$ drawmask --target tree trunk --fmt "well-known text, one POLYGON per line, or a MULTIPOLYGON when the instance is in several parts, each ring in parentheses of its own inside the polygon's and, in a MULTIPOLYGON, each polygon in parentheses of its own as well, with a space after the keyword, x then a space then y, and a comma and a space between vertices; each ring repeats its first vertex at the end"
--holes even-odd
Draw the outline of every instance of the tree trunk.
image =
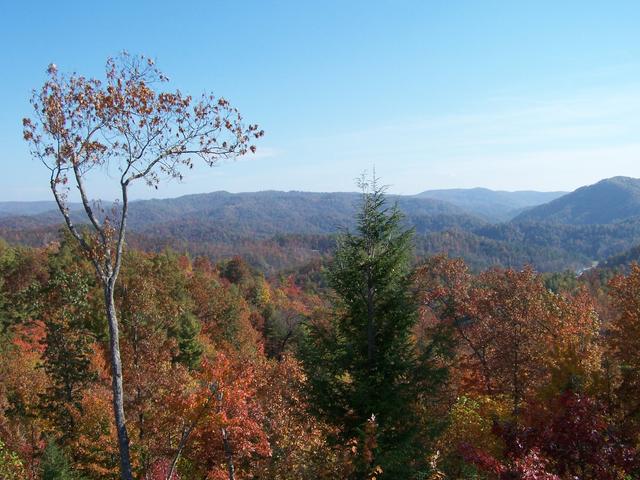
POLYGON ((228 434, 224 426, 221 431, 226 459, 227 459, 228 475, 229 480, 235 480, 235 469, 233 461, 233 455, 231 447, 228 438, 228 434))
POLYGON ((376 352, 376 338, 375 340, 376 329, 374 311, 374 289, 371 279, 368 280, 367 299, 367 316, 368 320, 367 325, 367 355, 370 368, 373 368, 376 352))
POLYGON ((133 480, 129 447, 129 440, 126 425, 124 407, 122 365, 120 356, 119 335, 119 331, 114 298, 114 291, 113 279, 110 279, 104 287, 105 303, 110 335, 110 356, 112 380, 113 406, 117 431, 120 460, 121 479, 126 480, 133 480))

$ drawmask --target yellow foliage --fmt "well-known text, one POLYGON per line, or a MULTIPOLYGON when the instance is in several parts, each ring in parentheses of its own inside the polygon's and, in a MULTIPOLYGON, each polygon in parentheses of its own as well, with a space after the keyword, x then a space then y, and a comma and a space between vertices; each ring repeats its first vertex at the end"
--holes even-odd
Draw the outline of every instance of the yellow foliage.
POLYGON ((504 420, 511 414, 513 406, 510 400, 503 396, 495 396, 480 395, 476 396, 465 396, 459 397, 450 412, 450 423, 438 442, 438 449, 444 456, 455 454, 461 445, 469 444, 495 455, 499 455, 503 446, 500 440, 492 434, 492 427, 495 420, 504 420))

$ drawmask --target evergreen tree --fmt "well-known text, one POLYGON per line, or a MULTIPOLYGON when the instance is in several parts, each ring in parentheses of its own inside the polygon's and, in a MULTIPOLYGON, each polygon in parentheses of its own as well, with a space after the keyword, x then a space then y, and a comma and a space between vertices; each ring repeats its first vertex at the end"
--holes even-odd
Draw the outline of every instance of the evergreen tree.
POLYGON ((42 317, 44 321, 46 333, 44 340, 43 367, 51 381, 51 385, 41 396, 41 407, 45 416, 50 419, 63 443, 74 437, 76 412, 81 412, 81 402, 84 391, 96 378, 96 373, 92 370, 90 357, 93 346, 93 337, 86 327, 88 306, 89 283, 87 278, 77 272, 69 273, 60 270, 52 272, 50 280, 43 292, 45 300, 42 306, 42 317))
POLYGON ((50 441, 44 451, 40 466, 43 480, 78 480, 79 477, 74 473, 62 449, 53 442, 50 441))
POLYGON ((413 231, 402 228, 403 217, 396 207, 388 207, 384 193, 375 178, 369 183, 363 178, 360 183, 363 192, 361 208, 357 216, 357 229, 355 233, 345 233, 340 237, 334 262, 329 272, 329 282, 335 294, 335 312, 329 323, 315 322, 308 330, 303 356, 313 399, 312 403, 321 415, 341 428, 342 442, 356 442, 357 457, 354 466, 353 478, 363 479, 371 476, 408 479, 415 475, 425 454, 419 451, 418 436, 422 433, 416 407, 426 385, 422 380, 426 366, 414 345, 411 331, 417 320, 417 305, 411 293, 411 276, 410 265, 413 231))
POLYGON ((179 352, 174 358, 175 361, 182 364, 191 369, 195 369, 199 366, 203 350, 202 346, 198 339, 201 329, 201 325, 198 319, 192 313, 186 313, 180 317, 176 335, 179 352))

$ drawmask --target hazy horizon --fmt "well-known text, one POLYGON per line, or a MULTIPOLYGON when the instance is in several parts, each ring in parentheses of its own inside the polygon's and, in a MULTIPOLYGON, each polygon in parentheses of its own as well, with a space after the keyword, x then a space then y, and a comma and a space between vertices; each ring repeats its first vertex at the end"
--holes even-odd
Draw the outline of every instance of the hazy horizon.
MULTIPOLYGON (((295 189, 291 190, 263 189, 264 190, 242 191, 216 190, 199 192, 185 193, 172 196, 162 196, 160 190, 156 191, 156 196, 152 195, 144 197, 134 197, 129 200, 134 201, 157 200, 173 199, 193 195, 204 195, 218 193, 226 193, 235 195, 263 193, 271 192, 278 193, 289 193, 348 194, 357 194, 361 193, 357 189, 347 190, 336 190, 332 191, 326 190, 303 190, 295 189)), ((569 193, 572 191, 558 190, 551 191, 543 190, 499 190, 489 189, 485 187, 477 186, 478 187, 460 188, 455 187, 442 189, 428 189, 413 193, 395 193, 390 187, 386 192, 391 196, 416 196, 429 191, 475 190, 480 189, 500 193, 569 193)), ((35 198, 31 200, 6 200, 0 199, 0 203, 22 203, 55 202, 52 196, 51 198, 35 198)), ((106 201, 113 201, 105 197, 93 200, 106 201)), ((70 201, 79 203, 79 199, 74 198, 70 201)))

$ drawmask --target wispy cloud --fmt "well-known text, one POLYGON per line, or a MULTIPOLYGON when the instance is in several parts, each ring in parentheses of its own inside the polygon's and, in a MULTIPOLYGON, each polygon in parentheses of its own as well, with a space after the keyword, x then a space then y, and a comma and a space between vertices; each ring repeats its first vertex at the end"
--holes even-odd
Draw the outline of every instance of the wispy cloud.
POLYGON ((532 100, 530 95, 520 97, 494 98, 471 110, 452 114, 425 116, 324 137, 308 138, 298 142, 304 153, 315 156, 315 151, 330 151, 325 156, 329 162, 365 167, 375 163, 405 194, 434 187, 469 186, 481 185, 496 188, 569 189, 600 178, 621 174, 640 176, 640 83, 617 89, 592 89, 579 91, 557 98, 540 98, 532 100))

